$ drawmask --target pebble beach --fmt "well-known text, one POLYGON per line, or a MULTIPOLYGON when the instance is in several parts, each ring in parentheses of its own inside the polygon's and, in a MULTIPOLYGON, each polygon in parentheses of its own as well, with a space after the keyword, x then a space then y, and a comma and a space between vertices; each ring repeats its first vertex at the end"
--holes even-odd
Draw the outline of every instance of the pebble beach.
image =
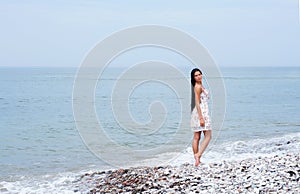
POLYGON ((222 161, 206 164, 200 164, 197 168, 192 164, 186 163, 179 166, 136 167, 132 168, 102 171, 86 173, 79 177, 74 183, 74 192, 83 193, 296 193, 300 193, 300 153, 288 153, 284 155, 278 155, 267 157, 262 157, 246 159, 238 161, 222 161))

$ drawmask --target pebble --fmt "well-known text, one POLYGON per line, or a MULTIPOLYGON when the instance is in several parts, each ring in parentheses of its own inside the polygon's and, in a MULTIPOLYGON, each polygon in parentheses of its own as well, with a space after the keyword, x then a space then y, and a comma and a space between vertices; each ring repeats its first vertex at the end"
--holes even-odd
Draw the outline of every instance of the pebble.
POLYGON ((74 181, 74 191, 81 193, 173 193, 300 193, 300 153, 289 153, 285 155, 269 157, 261 157, 237 161, 222 161, 218 163, 204 164, 196 167, 192 164, 185 163, 180 166, 137 167, 133 168, 87 173, 79 176, 78 180, 74 181))

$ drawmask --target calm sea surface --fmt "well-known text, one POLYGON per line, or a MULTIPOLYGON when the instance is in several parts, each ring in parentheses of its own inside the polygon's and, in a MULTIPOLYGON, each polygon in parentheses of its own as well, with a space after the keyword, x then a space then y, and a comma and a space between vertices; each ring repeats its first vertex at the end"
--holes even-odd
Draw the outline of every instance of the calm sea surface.
MULTIPOLYGON (((72 103, 73 84, 77 69, 73 68, 2 68, 0 70, 0 172, 0 191, 13 191, 13 188, 33 190, 40 192, 58 189, 60 192, 77 175, 88 170, 112 168, 89 151, 82 140, 74 122, 72 103)), ((203 159, 206 163, 226 159, 230 160, 289 152, 300 152, 300 67, 227 67, 221 68, 222 78, 225 84, 226 94, 226 113, 222 129, 214 140, 203 159)), ((132 116, 140 123, 149 121, 148 106, 153 100, 160 100, 171 114, 171 118, 166 120, 163 133, 151 135, 141 144, 139 137, 134 138, 126 133, 112 133, 113 138, 121 139, 124 144, 134 147, 151 147, 165 141, 165 137, 178 127, 178 119, 181 113, 175 105, 179 102, 174 93, 166 94, 167 88, 159 83, 149 83, 148 87, 137 90, 131 96, 128 103, 132 105, 132 116)), ((113 70, 96 88, 95 96, 96 100, 96 108, 99 120, 105 126, 105 130, 112 131, 117 130, 120 126, 116 123, 110 110, 111 106, 110 96, 113 84, 116 80, 117 70, 113 70)), ((174 165, 193 161, 191 148, 187 146, 180 156, 173 161, 174 165)), ((189 69, 184 69, 185 78, 189 80, 189 69)), ((179 142, 172 141, 169 146, 175 146, 179 142)), ((191 133, 191 139, 193 134, 187 128, 187 133, 191 133)))

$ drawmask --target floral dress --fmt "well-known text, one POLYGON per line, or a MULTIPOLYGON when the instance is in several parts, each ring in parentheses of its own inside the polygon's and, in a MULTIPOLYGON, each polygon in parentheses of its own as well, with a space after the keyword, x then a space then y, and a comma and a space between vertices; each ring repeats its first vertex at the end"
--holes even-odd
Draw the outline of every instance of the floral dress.
POLYGON ((199 114, 198 113, 196 106, 193 109, 191 116, 191 127, 192 131, 196 132, 201 131, 207 130, 211 130, 211 123, 209 113, 208 104, 209 94, 208 90, 204 89, 201 93, 200 98, 200 106, 202 113, 204 119, 205 125, 204 127, 200 126, 199 114))

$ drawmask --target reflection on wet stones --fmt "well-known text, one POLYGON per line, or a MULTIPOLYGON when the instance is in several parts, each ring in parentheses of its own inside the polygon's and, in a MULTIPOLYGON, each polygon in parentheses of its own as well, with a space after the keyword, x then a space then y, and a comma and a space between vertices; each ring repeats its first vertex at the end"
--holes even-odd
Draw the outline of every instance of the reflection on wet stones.
POLYGON ((75 183, 76 192, 89 193, 279 193, 300 193, 299 182, 300 176, 299 153, 287 154, 282 156, 264 157, 239 161, 224 161, 217 163, 207 164, 203 164, 199 167, 195 167, 191 164, 184 164, 180 166, 139 167, 137 168, 122 169, 89 173, 82 175, 75 183))

